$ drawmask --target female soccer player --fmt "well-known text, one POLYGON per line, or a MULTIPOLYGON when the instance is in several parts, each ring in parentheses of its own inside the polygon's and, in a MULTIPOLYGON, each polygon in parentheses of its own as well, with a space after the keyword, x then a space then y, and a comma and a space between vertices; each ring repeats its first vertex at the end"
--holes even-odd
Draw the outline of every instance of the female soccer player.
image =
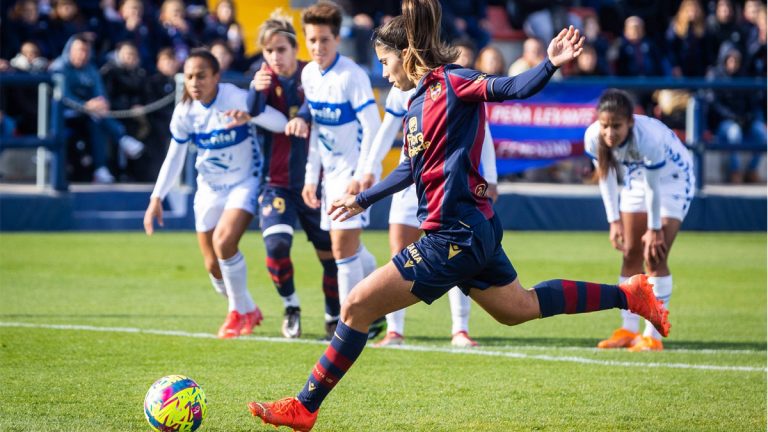
MULTIPOLYGON (((404 92, 393 86, 387 97, 384 119, 375 138, 364 169, 363 185, 366 190, 368 183, 373 183, 384 157, 389 150, 398 130, 402 125, 403 118, 407 112, 408 101, 416 89, 404 92)), ((414 187, 412 184, 402 191, 393 195, 389 218, 389 240, 391 253, 393 257, 409 244, 418 240, 422 233, 417 217, 418 201, 414 187)), ((452 321, 451 345, 464 348, 476 346, 477 342, 469 336, 469 325, 470 303, 469 298, 458 288, 453 288, 448 292, 452 321)), ((485 137, 482 148, 481 160, 484 178, 488 181, 489 188, 487 193, 494 201, 496 197, 496 166, 493 142, 486 123, 485 137)), ((384 338, 373 346, 378 347, 403 344, 404 338, 405 309, 386 314, 387 332, 384 338)), ((407 37, 402 22, 402 18, 398 16, 396 25, 388 25, 376 31, 375 37, 384 44, 403 49, 407 47, 407 37)), ((401 162, 406 156, 401 155, 401 162)))
MULTIPOLYGON (((619 282, 634 274, 643 273, 644 264, 656 297, 668 305, 672 290, 672 277, 667 263, 672 244, 689 209, 695 188, 693 165, 689 152, 672 131, 659 121, 642 115, 633 115, 634 107, 629 95, 624 91, 609 89, 601 96, 597 107, 598 119, 585 132, 585 150, 598 168, 600 189, 610 227, 609 239, 614 248, 624 253, 619 282), (617 184, 617 171, 620 166, 623 174, 624 186, 619 193, 617 184)), ((647 322, 643 335, 639 334, 639 317, 628 311, 622 311, 623 324, 607 339, 598 343, 599 348, 627 348, 631 351, 657 351, 663 349, 660 332, 647 322)))
POLYGON ((247 92, 230 84, 219 84, 219 64, 208 50, 194 50, 184 63, 184 100, 177 105, 172 116, 170 127, 172 139, 144 217, 145 232, 152 236, 154 219, 163 226, 162 201, 175 183, 183 167, 189 141, 197 146, 196 167, 198 171, 197 183, 198 187, 194 200, 195 223, 199 245, 214 289, 228 299, 229 312, 218 332, 219 338, 232 338, 251 333, 254 326, 260 323, 262 316, 247 288, 245 259, 238 249, 239 241, 255 214, 257 192, 260 185, 259 170, 261 159, 256 151, 255 138, 249 121, 272 131, 282 130, 286 123, 285 117, 272 108, 254 119, 245 111, 247 92))
MULTIPOLYGON (((322 208, 322 228, 330 232, 333 255, 336 261, 339 298, 341 304, 353 287, 376 268, 375 258, 365 249, 360 240, 361 231, 368 223, 367 212, 343 222, 330 220, 326 211, 334 200, 343 197, 347 193, 359 193, 362 161, 380 124, 380 120, 369 79, 365 72, 349 58, 340 55, 337 50, 340 43, 341 11, 335 3, 322 0, 304 10, 302 20, 307 47, 313 60, 303 68, 301 79, 312 121, 305 181, 302 196, 306 204, 312 208, 322 208), (322 170, 322 198, 318 200, 318 187, 322 170)), ((306 126, 298 116, 289 123, 287 131, 292 134, 306 133, 306 126)))
MULTIPOLYGON (((295 290, 293 275, 294 271, 290 255, 295 223, 298 219, 308 238, 313 244, 323 269, 322 286, 325 297, 325 322, 326 338, 330 340, 339 318, 340 308, 337 281, 337 269, 331 249, 330 233, 320 228, 320 209, 307 206, 302 199, 308 148, 307 138, 299 136, 289 136, 281 132, 264 134, 264 162, 262 171, 266 186, 259 199, 261 210, 260 223, 267 254, 266 265, 273 282, 284 303, 285 310, 281 333, 287 338, 297 338, 301 335, 300 302, 295 290)), ((266 61, 255 75, 249 91, 248 106, 251 115, 260 115, 268 105, 291 117, 296 116, 304 101, 304 94, 301 84, 301 75, 306 63, 297 61, 297 37, 290 20, 278 10, 260 27, 259 40, 266 61)))
POLYGON ((299 395, 274 402, 250 402, 249 407, 252 414, 273 425, 287 425, 302 431, 310 431, 316 420, 320 404, 352 365, 365 346, 367 325, 377 317, 422 301, 431 303, 457 284, 499 322, 510 325, 563 313, 580 313, 617 307, 632 310, 650 319, 666 335, 669 328, 665 309, 656 299, 644 275, 637 275, 620 286, 562 280, 546 281, 529 290, 524 289, 501 246, 502 228, 485 194, 487 184, 477 171, 484 131, 484 102, 527 97, 541 89, 559 66, 581 54, 583 40, 573 28, 565 29, 549 44, 547 60, 516 77, 487 76, 476 71, 447 64, 454 60, 455 52, 441 43, 439 29, 441 14, 438 0, 404 0, 402 4, 404 25, 408 36, 408 48, 399 50, 376 41, 375 48, 386 78, 403 91, 415 88, 404 124, 406 139, 403 150, 407 157, 390 176, 364 192, 335 201, 330 211, 335 219, 344 220, 361 212, 376 200, 415 183, 419 202, 419 219, 426 234, 360 283, 342 305, 342 315, 331 344, 315 366, 299 395))

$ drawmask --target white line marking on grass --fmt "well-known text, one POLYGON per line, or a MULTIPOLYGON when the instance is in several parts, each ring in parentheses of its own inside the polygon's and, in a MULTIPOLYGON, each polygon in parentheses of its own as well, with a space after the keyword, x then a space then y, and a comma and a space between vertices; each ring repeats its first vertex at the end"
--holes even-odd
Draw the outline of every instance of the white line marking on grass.
MULTIPOLYGON (((534 355, 516 352, 496 351, 481 349, 463 349, 428 346, 402 345, 383 348, 397 350, 419 352, 435 352, 451 354, 460 354, 521 359, 528 359, 557 362, 565 362, 606 366, 615 366, 653 368, 689 369, 700 370, 750 372, 767 372, 768 368, 743 366, 709 365, 682 363, 636 362, 609 360, 600 360, 574 356, 534 355)), ((102 327, 83 325, 72 325, 40 324, 17 322, 0 322, 0 327, 14 327, 103 332, 143 334, 167 336, 174 336, 205 339, 217 339, 216 335, 208 333, 198 333, 128 327, 102 327)), ((327 342, 304 339, 289 339, 273 337, 255 336, 246 336, 235 339, 242 341, 257 341, 277 343, 294 343, 316 345, 327 345, 327 342)), ((751 353, 759 353, 760 351, 743 351, 751 353)), ((551 347, 551 349, 560 349, 563 347, 551 347)), ((694 353, 700 351, 686 350, 694 353)), ((517 347, 524 349, 533 347, 517 347)))

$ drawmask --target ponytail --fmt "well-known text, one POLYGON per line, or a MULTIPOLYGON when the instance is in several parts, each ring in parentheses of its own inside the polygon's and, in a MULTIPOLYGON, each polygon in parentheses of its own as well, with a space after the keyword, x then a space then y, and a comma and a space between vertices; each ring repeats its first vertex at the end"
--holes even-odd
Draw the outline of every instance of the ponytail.
POLYGON ((440 38, 440 30, 442 14, 438 0, 402 0, 402 13, 408 44, 403 60, 403 66, 408 78, 415 83, 424 75, 433 69, 445 64, 452 63, 458 56, 458 50, 443 43, 440 38))

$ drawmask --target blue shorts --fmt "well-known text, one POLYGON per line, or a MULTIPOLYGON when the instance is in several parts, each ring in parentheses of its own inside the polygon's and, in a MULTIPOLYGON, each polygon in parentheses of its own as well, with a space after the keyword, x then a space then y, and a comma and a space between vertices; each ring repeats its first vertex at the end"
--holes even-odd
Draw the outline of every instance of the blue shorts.
POLYGON ((404 279, 414 282, 410 291, 429 305, 456 285, 467 295, 472 287, 482 290, 492 286, 503 286, 517 279, 517 273, 502 248, 501 243, 503 231, 497 216, 489 220, 482 217, 472 224, 461 221, 447 229, 427 232, 422 238, 406 247, 392 259, 404 279))
POLYGON ((313 243, 316 250, 331 251, 331 242, 329 233, 320 228, 320 209, 312 209, 305 204, 299 190, 283 188, 267 185, 259 198, 260 210, 260 225, 262 232, 277 225, 285 225, 295 227, 297 218, 309 241, 313 243))

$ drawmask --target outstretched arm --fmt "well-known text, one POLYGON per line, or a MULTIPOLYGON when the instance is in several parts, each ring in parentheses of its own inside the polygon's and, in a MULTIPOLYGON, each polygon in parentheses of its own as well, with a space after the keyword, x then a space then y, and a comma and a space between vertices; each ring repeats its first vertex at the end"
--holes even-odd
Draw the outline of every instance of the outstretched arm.
POLYGON ((413 183, 413 179, 410 166, 410 162, 407 158, 389 175, 384 179, 370 188, 356 195, 349 194, 333 202, 328 212, 332 219, 338 221, 344 221, 360 213, 377 201, 405 188, 413 183))

